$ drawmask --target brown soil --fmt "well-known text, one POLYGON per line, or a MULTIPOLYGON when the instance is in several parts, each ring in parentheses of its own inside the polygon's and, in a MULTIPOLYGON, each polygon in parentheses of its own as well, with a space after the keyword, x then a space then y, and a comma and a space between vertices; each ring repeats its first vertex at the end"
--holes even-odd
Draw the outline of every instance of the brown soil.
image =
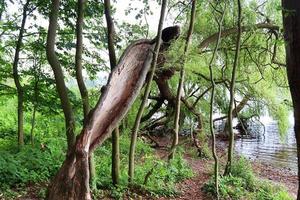
MULTIPOLYGON (((181 194, 174 198, 169 198, 163 197, 158 199, 162 200, 171 199, 177 200, 181 199, 192 200, 208 200, 213 199, 203 192, 202 188, 204 184, 208 181, 212 172, 212 167, 213 161, 209 160, 198 159, 187 154, 186 153, 185 158, 196 174, 193 178, 189 179, 177 184, 177 189, 181 194)), ((282 185, 286 187, 290 194, 296 199, 296 197, 298 186, 298 179, 297 174, 289 169, 275 167, 264 163, 260 163, 251 161, 252 166, 255 173, 262 179, 269 180, 276 184, 282 185)), ((226 144, 219 140, 217 144, 217 149, 218 155, 222 163, 225 163, 226 157, 225 148, 226 150, 226 144)), ((169 140, 164 139, 159 142, 161 146, 168 145, 167 140, 169 140)), ((158 154, 161 155, 163 154, 163 150, 158 150, 158 154)))

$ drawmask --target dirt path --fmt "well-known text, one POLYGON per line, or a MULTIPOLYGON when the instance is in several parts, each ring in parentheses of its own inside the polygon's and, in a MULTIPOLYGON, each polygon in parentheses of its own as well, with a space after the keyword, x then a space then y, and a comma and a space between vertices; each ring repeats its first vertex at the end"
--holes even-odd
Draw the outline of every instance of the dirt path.
POLYGON ((177 190, 181 192, 181 194, 175 198, 168 198, 164 197, 158 199, 163 200, 171 199, 196 200, 207 200, 212 199, 206 195, 202 190, 202 188, 207 181, 208 181, 210 176, 208 172, 209 172, 209 169, 207 169, 208 165, 207 167, 208 162, 199 159, 195 159, 190 157, 186 157, 186 159, 196 174, 193 178, 185 180, 177 185, 177 190))
MULTIPOLYGON (((202 191, 203 185, 209 180, 211 171, 211 166, 214 161, 210 161, 194 158, 189 155, 185 155, 185 158, 189 164, 192 168, 196 175, 192 178, 177 184, 176 188, 181 194, 174 198, 169 198, 163 197, 158 200, 163 200, 172 199, 177 200, 181 199, 188 200, 210 200, 211 198, 202 191)), ((297 174, 289 169, 281 168, 277 168, 273 166, 263 163, 259 163, 254 161, 250 161, 252 165, 254 171, 258 177, 269 180, 276 184, 280 184, 286 187, 291 195, 296 199, 296 197, 298 186, 298 181, 297 174)), ((224 149, 225 149, 224 144, 218 144, 217 147, 218 154, 221 158, 221 160, 225 160, 225 156, 224 149)), ((162 155, 163 151, 158 149, 158 154, 162 155)))

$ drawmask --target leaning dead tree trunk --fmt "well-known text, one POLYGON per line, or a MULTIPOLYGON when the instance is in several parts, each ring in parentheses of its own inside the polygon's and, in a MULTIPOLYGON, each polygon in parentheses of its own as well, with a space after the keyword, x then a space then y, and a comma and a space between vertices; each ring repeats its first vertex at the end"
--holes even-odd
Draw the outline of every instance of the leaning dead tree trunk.
POLYGON ((238 33, 236 43, 236 48, 234 62, 232 71, 232 75, 230 85, 230 100, 228 112, 228 122, 229 128, 228 128, 230 140, 229 141, 228 153, 228 157, 225 169, 225 174, 227 175, 231 173, 231 169, 234 150, 234 141, 233 122, 232 124, 233 116, 234 101, 235 89, 235 83, 237 71, 237 69, 239 61, 239 57, 241 42, 242 29, 241 26, 241 15, 242 11, 241 4, 240 0, 237 0, 238 4, 238 33))
POLYGON ((155 46, 154 51, 154 57, 151 64, 151 69, 148 81, 146 86, 144 95, 140 106, 136 117, 131 137, 131 142, 130 146, 129 159, 128 180, 129 184, 133 181, 134 175, 134 161, 135 151, 137 136, 139 129, 142 116, 147 102, 151 87, 151 83, 153 79, 155 72, 157 64, 158 56, 161 44, 162 33, 162 29, 167 5, 167 0, 163 0, 162 3, 161 8, 160 21, 159 19, 158 29, 157 33, 155 46))
POLYGON ((18 119, 18 144, 21 146, 25 145, 24 144, 24 131, 23 124, 24 126, 23 107, 23 99, 24 93, 23 88, 20 81, 19 71, 18 70, 19 56, 21 49, 21 48, 25 26, 26 21, 27 17, 27 13, 30 0, 27 0, 23 8, 23 12, 21 25, 18 38, 16 45, 15 56, 14 55, 13 68, 13 76, 17 91, 18 103, 17 113, 18 119))
POLYGON ((62 108, 64 113, 65 120, 65 124, 67 139, 68 147, 68 151, 72 149, 72 147, 75 142, 75 133, 74 135, 75 123, 74 116, 71 104, 68 95, 68 91, 64 79, 63 71, 60 65, 60 63, 56 54, 55 49, 56 32, 58 24, 58 19, 60 0, 53 0, 52 2, 50 15, 46 49, 47 59, 54 73, 57 91, 60 99, 62 108))
POLYGON ((185 44, 182 62, 180 72, 179 84, 178 84, 176 100, 175 112, 175 116, 174 121, 173 140, 171 149, 171 153, 169 157, 169 159, 173 159, 175 152, 177 144, 178 146, 179 134, 179 122, 181 105, 181 101, 185 72, 185 62, 189 46, 190 41, 193 33, 194 28, 194 24, 196 12, 196 5, 197 1, 193 0, 192 5, 190 20, 189 28, 186 39, 185 44))
POLYGON ((91 198, 89 184, 89 180, 88 157, 98 145, 101 145, 110 135, 113 129, 115 129, 117 125, 127 112, 137 96, 145 80, 146 75, 149 70, 152 57, 153 46, 150 40, 141 40, 134 43, 128 47, 121 58, 119 63, 115 68, 111 74, 105 91, 95 107, 90 113, 87 121, 81 133, 77 138, 75 144, 67 156, 62 166, 54 178, 49 186, 47 196, 47 200, 90 200, 91 198))
MULTIPOLYGON (((111 14, 111 8, 110 0, 105 0, 104 3, 105 10, 105 14, 107 25, 107 37, 108 45, 109 55, 111 70, 113 70, 117 64, 117 62, 114 44, 115 42, 115 30, 113 20, 111 14)), ((112 134, 112 181, 114 186, 117 186, 119 183, 120 160, 119 145, 119 127, 116 127, 112 134)))
MULTIPOLYGON (((286 49, 286 54, 287 70, 289 85, 293 103, 294 111, 294 128, 297 146, 298 168, 298 187, 300 184, 300 80, 299 76, 300 72, 300 58, 299 54, 300 44, 300 6, 299 1, 295 0, 282 0, 283 12, 283 22, 285 35, 286 49)), ((300 186, 298 190, 297 200, 300 200, 300 186)))

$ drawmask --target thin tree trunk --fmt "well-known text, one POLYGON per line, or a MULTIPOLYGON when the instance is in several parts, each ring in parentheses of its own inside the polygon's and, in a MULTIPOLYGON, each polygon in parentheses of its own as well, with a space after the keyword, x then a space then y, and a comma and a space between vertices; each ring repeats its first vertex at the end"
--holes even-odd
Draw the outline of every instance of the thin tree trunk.
MULTIPOLYGON (((75 64, 76 74, 76 78, 78 86, 80 91, 82 102, 84 119, 84 123, 86 122, 88 114, 90 110, 89 98, 88 91, 85 85, 82 73, 83 67, 82 69, 82 64, 83 42, 83 34, 84 16, 85 0, 78 0, 77 5, 77 12, 76 33, 76 39, 77 37, 76 46, 75 64)), ((93 181, 95 176, 96 171, 95 168, 94 156, 92 153, 89 157, 90 182, 93 186, 94 185, 93 181)))
POLYGON ((30 136, 30 140, 32 145, 34 144, 34 132, 36 117, 36 113, 38 102, 38 86, 39 80, 38 75, 39 74, 35 73, 35 77, 34 94, 34 101, 32 117, 31 124, 30 136))
POLYGON ((60 99, 62 108, 64 113, 67 139, 68 147, 68 151, 70 151, 75 142, 75 136, 74 132, 75 126, 74 116, 71 104, 68 95, 68 91, 64 79, 63 71, 60 65, 60 63, 55 52, 55 46, 56 32, 58 24, 58 19, 60 0, 52 0, 48 31, 46 49, 47 59, 54 73, 57 91, 60 99))
POLYGON ((84 115, 84 121, 86 121, 87 116, 90 110, 88 91, 85 85, 82 74, 82 63, 83 43, 83 34, 82 36, 84 21, 84 16, 85 0, 78 0, 77 5, 77 13, 76 34, 77 39, 76 46, 75 65, 76 73, 76 78, 77 82, 80 92, 82 100, 83 111, 84 115))
POLYGON ((225 14, 226 3, 220 21, 216 22, 218 23, 218 32, 219 30, 218 36, 211 60, 210 59, 209 68, 210 73, 211 89, 210 109, 210 132, 212 140, 212 152, 214 160, 214 180, 217 197, 219 197, 219 169, 218 156, 216 150, 216 144, 215 146, 216 140, 214 130, 213 113, 214 103, 215 93, 215 89, 216 85, 214 80, 213 67, 214 62, 219 46, 221 42, 222 26, 225 14))
MULTIPOLYGON (((111 70, 113 70, 117 64, 117 62, 114 44, 115 42, 115 30, 113 20, 111 14, 111 7, 110 0, 105 0, 104 3, 105 10, 105 14, 107 25, 107 37, 109 54, 111 70)), ((120 160, 119 155, 120 157, 119 148, 119 129, 118 127, 113 131, 112 136, 112 181, 114 186, 117 186, 119 183, 120 160)))
POLYGON ((232 71, 232 75, 230 85, 230 100, 228 112, 229 137, 230 137, 228 151, 228 158, 225 169, 225 173, 223 174, 227 175, 231 173, 231 169, 233 156, 234 152, 234 136, 232 119, 233 117, 234 100, 235 90, 235 85, 237 70, 238 65, 239 61, 239 57, 241 42, 242 29, 241 28, 241 17, 242 11, 241 4, 240 0, 237 0, 238 8, 238 31, 236 43, 236 49, 233 67, 232 71))
POLYGON ((135 157, 135 151, 137 136, 139 130, 140 124, 141 119, 147 102, 151 87, 151 83, 153 79, 155 72, 157 64, 158 56, 161 44, 162 29, 167 5, 167 0, 162 0, 161 11, 156 40, 154 51, 154 57, 152 61, 151 66, 149 78, 147 83, 142 101, 137 114, 132 132, 129 156, 128 182, 131 184, 134 178, 134 164, 135 160, 134 155, 135 157))
POLYGON ((188 49, 189 47, 189 43, 191 39, 193 33, 194 27, 194 23, 196 12, 196 5, 197 1, 193 0, 192 5, 189 28, 186 39, 184 50, 180 72, 179 84, 178 84, 176 100, 175 113, 173 137, 173 140, 171 148, 172 150, 169 159, 173 159, 175 152, 177 144, 178 146, 179 132, 179 121, 180 117, 181 101, 185 72, 185 61, 187 54, 188 49))
MULTIPOLYGON (((294 111, 294 128, 297 146, 298 168, 298 187, 300 184, 300 77, 299 79, 300 71, 300 58, 299 54, 300 44, 300 5, 298 0, 282 0, 283 12, 283 21, 285 37, 286 47, 286 52, 287 72, 290 89, 291 94, 293 103, 294 111)), ((299 186, 298 190, 297 200, 300 200, 300 187, 299 186)))
POLYGON ((18 101, 18 106, 17 110, 18 118, 18 144, 21 146, 25 145, 24 144, 24 130, 23 125, 24 127, 23 107, 23 99, 24 93, 23 88, 21 85, 20 78, 18 70, 19 56, 21 49, 24 31, 27 17, 27 13, 30 0, 27 0, 23 8, 23 12, 21 25, 18 38, 16 45, 16 47, 14 59, 13 64, 13 76, 17 91, 18 101))
POLYGON ((112 181, 114 186, 116 186, 119 184, 120 168, 120 157, 119 136, 120 134, 119 127, 115 127, 117 128, 112 132, 112 181))
POLYGON ((37 107, 38 106, 34 105, 33 110, 31 122, 30 138, 30 141, 33 146, 34 143, 34 130, 35 126, 36 112, 37 107))

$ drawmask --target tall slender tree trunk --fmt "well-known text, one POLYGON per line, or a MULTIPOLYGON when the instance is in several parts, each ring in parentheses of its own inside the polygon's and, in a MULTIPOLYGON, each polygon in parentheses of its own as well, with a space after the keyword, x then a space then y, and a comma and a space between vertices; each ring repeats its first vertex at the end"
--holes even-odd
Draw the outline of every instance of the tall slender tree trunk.
MULTIPOLYGON (((104 2, 105 10, 105 14, 107 26, 107 38, 109 54, 111 70, 112 72, 113 70, 117 64, 117 62, 114 44, 115 42, 115 32, 114 23, 111 14, 111 7, 110 0, 105 0, 104 2)), ((119 127, 118 127, 113 131, 112 136, 112 181, 115 186, 119 184, 120 163, 119 142, 119 127)))
POLYGON ((149 78, 147 83, 142 101, 137 114, 132 132, 129 156, 128 180, 129 183, 132 183, 134 179, 134 167, 135 157, 134 159, 135 154, 135 150, 136 146, 137 136, 139 129, 142 116, 147 102, 151 87, 151 83, 153 79, 155 72, 157 64, 158 56, 161 44, 162 30, 167 4, 167 0, 162 0, 161 10, 157 33, 155 46, 154 51, 154 57, 151 64, 150 73, 149 78))
POLYGON ((18 105, 17 111, 18 121, 18 144, 21 146, 25 145, 24 144, 24 130, 23 125, 24 127, 23 107, 23 99, 24 93, 23 88, 20 81, 19 71, 18 70, 19 56, 21 49, 23 37, 27 16, 28 7, 31 0, 27 0, 23 8, 23 12, 21 25, 17 42, 16 43, 16 47, 14 59, 13 64, 13 76, 15 84, 17 89, 18 105))
POLYGON ((216 150, 216 144, 215 146, 216 140, 214 130, 213 113, 214 103, 215 93, 215 89, 216 85, 214 80, 213 67, 214 62, 219 46, 221 42, 221 38, 223 22, 225 14, 225 13, 226 3, 220 20, 220 21, 216 22, 218 23, 218 32, 219 30, 218 37, 209 65, 210 76, 211 86, 211 91, 210 110, 210 121, 209 119, 210 127, 210 132, 212 140, 212 152, 214 160, 214 179, 217 197, 218 199, 219 195, 219 165, 218 158, 216 150))
MULTIPOLYGON (((78 0, 77 5, 77 11, 76 32, 76 39, 77 37, 76 44, 75 64, 76 74, 76 78, 79 89, 81 95, 83 111, 84 118, 84 122, 83 124, 87 121, 87 117, 90 110, 89 98, 88 91, 85 85, 82 73, 83 68, 82 65, 83 42, 83 34, 84 16, 85 0, 78 0)), ((96 171, 95 168, 94 156, 92 153, 89 157, 89 161, 90 179, 91 184, 94 185, 93 181, 95 176, 96 171)))
MULTIPOLYGON (((282 0, 283 14, 283 21, 285 37, 286 47, 286 52, 287 72, 290 89, 291 94, 293 103, 294 111, 294 128, 297 146, 298 168, 298 186, 300 186, 300 76, 299 78, 300 72, 300 58, 299 54, 300 46, 300 5, 298 0, 282 0)), ((300 187, 298 187, 298 191, 297 200, 300 200, 300 187)))
POLYGON ((194 23, 196 12, 196 7, 197 1, 193 0, 192 5, 190 20, 189 30, 188 31, 185 44, 183 56, 182 63, 180 71, 180 75, 179 82, 177 90, 176 102, 175 109, 174 128, 173 133, 173 140, 171 150, 171 154, 169 155, 169 159, 173 159, 175 152, 177 144, 178 146, 179 134, 179 128, 180 124, 179 123, 180 117, 181 101, 185 72, 185 61, 189 46, 189 43, 191 39, 193 33, 194 27, 194 23))
POLYGON ((75 62, 76 74, 76 78, 77 82, 80 92, 82 100, 83 111, 84 117, 84 121, 86 121, 88 113, 89 113, 90 109, 88 93, 88 91, 85 85, 82 73, 82 63, 83 43, 83 34, 82 36, 84 21, 84 16, 85 0, 78 0, 77 5, 77 12, 76 33, 76 39, 77 37, 76 46, 75 62))
POLYGON ((36 122, 35 123, 36 119, 36 115, 37 105, 35 104, 33 108, 33 110, 31 122, 30 137, 30 141, 33 146, 34 143, 34 130, 36 122))
MULTIPOLYGON (((31 122, 30 139, 32 146, 34 143, 34 130, 36 122, 36 114, 38 103, 38 96, 39 90, 38 92, 39 88, 38 89, 39 79, 38 74, 39 73, 35 72, 35 78, 34 93, 34 97, 33 110, 31 122)), ((36 65, 35 67, 37 67, 36 65)))
POLYGON ((52 0, 50 16, 49 17, 49 24, 46 49, 47 59, 54 73, 57 91, 60 99, 65 119, 65 123, 67 139, 68 147, 68 151, 70 151, 75 142, 75 133, 74 135, 75 123, 74 116, 72 108, 68 94, 68 90, 65 84, 63 72, 59 61, 56 54, 55 49, 56 32, 58 24, 58 19, 60 0, 52 0))
POLYGON ((225 169, 225 174, 227 175, 231 173, 231 169, 234 151, 234 142, 233 121, 233 113, 234 105, 235 85, 236 78, 238 63, 239 65, 239 58, 241 42, 242 29, 241 26, 241 19, 242 11, 241 4, 240 0, 237 0, 238 10, 238 30, 236 44, 236 48, 232 73, 230 85, 230 101, 228 111, 228 122, 229 128, 228 128, 230 140, 229 138, 228 157, 228 158, 225 169))

